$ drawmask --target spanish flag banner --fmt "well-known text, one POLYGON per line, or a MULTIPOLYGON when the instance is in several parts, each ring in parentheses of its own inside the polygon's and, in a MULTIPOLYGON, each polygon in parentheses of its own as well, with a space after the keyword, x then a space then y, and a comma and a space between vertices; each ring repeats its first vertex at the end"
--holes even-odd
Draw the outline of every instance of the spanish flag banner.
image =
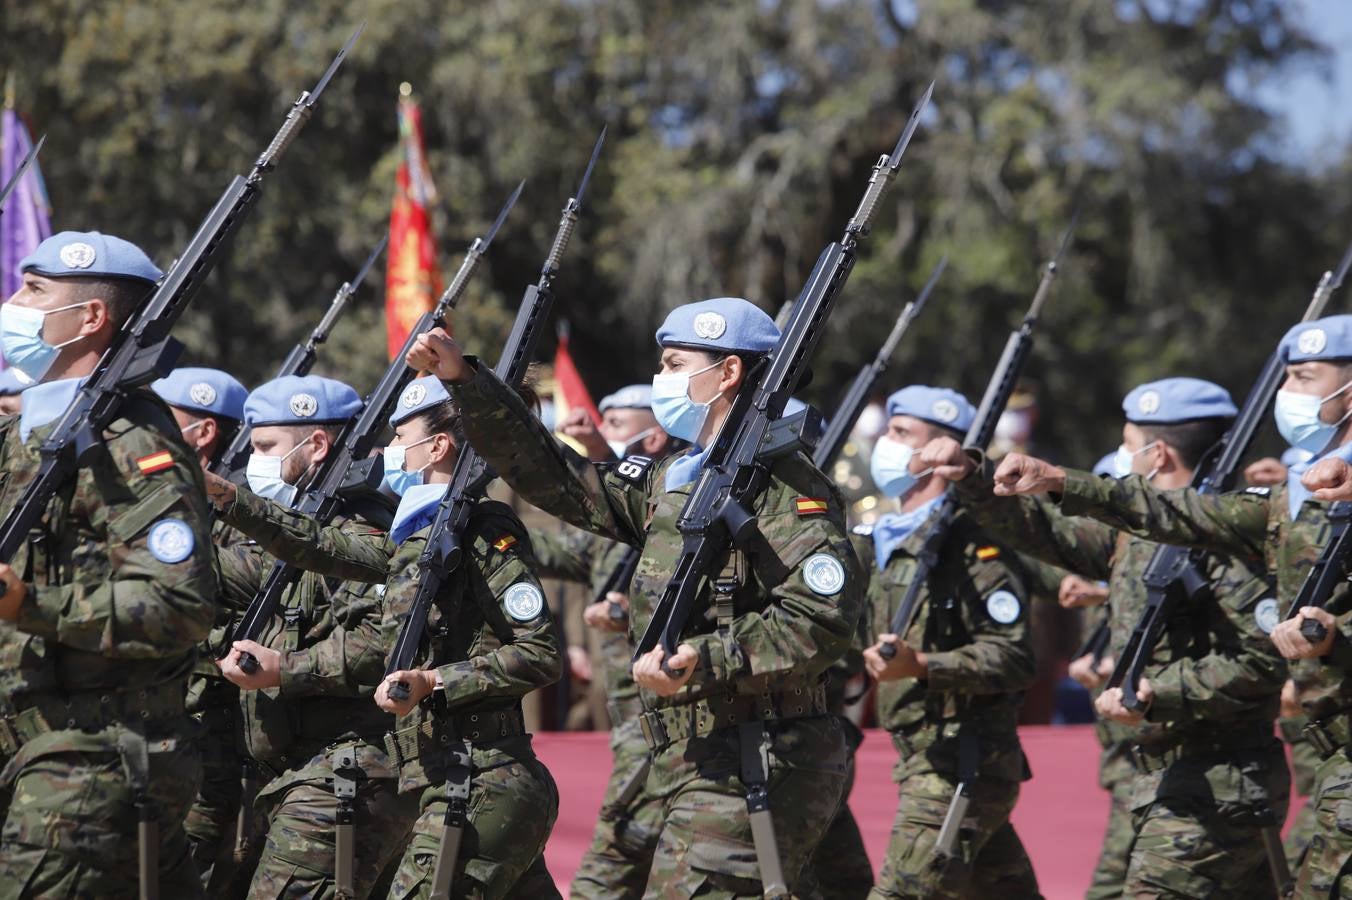
POLYGON ((557 324, 557 345, 554 362, 555 391, 554 398, 556 430, 561 428, 562 424, 572 410, 582 408, 586 410, 593 423, 600 426, 601 416, 573 360, 569 347, 569 326, 565 319, 557 324))
POLYGON ((433 307, 442 287, 430 222, 430 208, 436 200, 436 193, 426 164, 420 108, 411 95, 411 87, 406 83, 401 86, 398 107, 398 117, 402 158, 396 175, 396 187, 391 212, 386 294, 387 347, 390 358, 398 354, 417 320, 433 307))

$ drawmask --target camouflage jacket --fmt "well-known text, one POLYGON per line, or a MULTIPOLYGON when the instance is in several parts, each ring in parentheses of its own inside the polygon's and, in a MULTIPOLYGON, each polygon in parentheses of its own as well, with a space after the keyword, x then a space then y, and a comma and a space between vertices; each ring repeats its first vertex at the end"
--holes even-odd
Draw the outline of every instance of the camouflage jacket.
MULTIPOLYGON (((1022 571, 1015 560, 989 539, 970 517, 960 513, 954 520, 935 567, 920 590, 918 611, 904 638, 909 645, 928 654, 928 677, 879 683, 876 696, 879 724, 896 735, 935 745, 909 762, 910 774, 931 770, 957 775, 957 729, 974 728, 981 747, 981 774, 1007 780, 1022 780, 1027 773, 1015 728, 1023 694, 1035 676, 1032 635, 1028 626, 1028 595, 1022 571)), ((913 577, 927 528, 923 524, 893 550, 882 571, 873 566, 867 594, 874 636, 892 631, 892 621, 913 577)), ((856 528, 856 551, 861 558, 874 558, 870 528, 856 528)))
MULTIPOLYGON (((43 695, 68 699, 81 692, 133 696, 140 688, 183 685, 195 662, 197 644, 206 636, 215 616, 217 595, 212 563, 210 524, 202 475, 166 406, 147 391, 130 396, 88 461, 50 503, 43 520, 11 562, 29 589, 16 622, 0 626, 0 705, 19 710, 43 695)), ((38 448, 53 426, 35 428, 26 445, 20 441, 18 417, 0 418, 0 516, 8 513, 40 466, 38 448)))
MULTIPOLYGON (((1272 591, 1252 559, 1247 560, 1207 554, 1203 558, 1203 574, 1213 589, 1215 600, 1200 606, 1177 605, 1144 673, 1156 694, 1145 723, 1131 737, 1144 746, 1167 747, 1190 740, 1213 741, 1222 727, 1258 737, 1271 732, 1287 667, 1267 637, 1272 591)), ((982 477, 973 476, 959 483, 959 494, 971 512, 1002 540, 1019 549, 1090 578, 1108 581, 1110 596, 1110 656, 1119 661, 1127 641, 1146 606, 1147 594, 1142 577, 1158 545, 1091 519, 1071 517, 1071 510, 1042 497, 1000 498, 991 493, 989 463, 982 477)), ((1089 476, 1107 486, 1117 481, 1089 476)))
MULTIPOLYGON (((1327 504, 1307 499, 1294 521, 1290 518, 1285 483, 1272 488, 1253 488, 1237 493, 1201 495, 1191 488, 1160 492, 1135 476, 1118 481, 1103 480, 1069 469, 1060 508, 1067 514, 1094 517, 1110 525, 1148 539, 1227 554, 1269 572, 1276 580, 1276 617, 1284 616, 1298 593, 1306 575, 1332 531, 1326 520, 1327 504)), ((1347 620, 1349 588, 1343 584, 1331 599, 1330 611, 1340 615, 1340 635, 1325 662, 1333 669, 1322 677, 1310 678, 1300 700, 1311 718, 1319 718, 1352 706, 1352 681, 1344 685, 1342 673, 1352 669, 1352 631, 1347 620)))
MULTIPOLYGON (((741 556, 739 586, 733 595, 732 620, 724 635, 719 632, 706 583, 680 639, 694 647, 700 656, 686 687, 673 696, 660 698, 643 691, 644 705, 651 708, 685 705, 707 697, 776 691, 790 679, 816 680, 849 649, 861 609, 862 575, 845 532, 843 504, 833 484, 801 454, 778 460, 772 467, 770 484, 753 505, 761 533, 741 556), (795 502, 801 499, 825 500, 825 504, 795 502)), ((452 395, 463 411, 466 430, 473 445, 504 479, 527 500, 567 522, 607 538, 643 548, 630 594, 630 638, 645 631, 683 545, 676 523, 692 486, 666 491, 664 478, 672 457, 654 461, 635 456, 615 464, 593 464, 556 441, 524 405, 485 365, 469 383, 451 386, 452 395)))
MULTIPOLYGON (((306 571, 285 591, 277 613, 266 625, 257 642, 281 653, 280 686, 261 690, 239 692, 245 744, 249 755, 261 762, 288 768, 309 759, 320 748, 346 737, 378 742, 394 720, 371 701, 374 688, 383 677, 385 650, 381 632, 381 596, 370 583, 349 583, 306 571)), ((245 542, 217 549, 224 597, 236 616, 243 612, 266 580, 276 559, 245 542)), ((340 518, 335 526, 356 541, 376 543, 384 541, 383 525, 360 518, 340 518)))
MULTIPOLYGON (((539 577, 561 579, 586 585, 589 592, 585 599, 585 603, 591 603, 625 555, 628 546, 568 526, 538 531, 532 535, 539 577)), ((635 718, 641 711, 638 688, 632 677, 631 661, 633 646, 624 632, 602 632, 600 636, 601 656, 599 664, 614 725, 635 718)))

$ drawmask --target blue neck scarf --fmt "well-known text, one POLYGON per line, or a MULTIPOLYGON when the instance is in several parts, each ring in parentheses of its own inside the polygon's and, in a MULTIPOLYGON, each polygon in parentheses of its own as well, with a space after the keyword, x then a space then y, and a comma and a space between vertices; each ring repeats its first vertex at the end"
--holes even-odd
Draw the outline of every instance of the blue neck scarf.
POLYGON ((887 513, 880 517, 873 527, 872 536, 874 544, 876 562, 879 570, 884 570, 888 561, 895 549, 920 527, 930 516, 945 496, 941 495, 910 511, 899 513, 887 513))
POLYGON ((1323 458, 1338 458, 1352 464, 1352 443, 1347 443, 1329 450, 1304 462, 1291 465, 1288 469, 1287 487, 1288 491, 1288 511, 1291 520, 1295 521, 1304 502, 1311 498, 1311 492, 1302 485, 1301 478, 1310 467, 1323 458))
POLYGON ((689 484, 695 480, 707 457, 707 449, 701 449, 693 447, 688 452, 671 463, 668 467, 665 474, 665 490, 670 491, 676 490, 689 484))
POLYGON ((389 535, 396 545, 401 544, 412 535, 431 525, 435 518, 438 506, 450 486, 448 482, 435 484, 420 484, 410 487, 402 497, 394 515, 389 535))
POLYGON ((84 380, 83 378, 69 378, 33 385, 21 395, 20 435, 25 444, 34 430, 58 419, 70 407, 84 380))

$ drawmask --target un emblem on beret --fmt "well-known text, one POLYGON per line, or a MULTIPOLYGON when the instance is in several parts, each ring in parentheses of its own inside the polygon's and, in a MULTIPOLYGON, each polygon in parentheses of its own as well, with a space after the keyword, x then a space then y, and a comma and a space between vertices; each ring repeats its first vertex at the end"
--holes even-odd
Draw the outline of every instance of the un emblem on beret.
POLYGON ((425 385, 414 383, 409 386, 401 397, 401 405, 408 409, 414 408, 424 401, 427 392, 425 385))
POLYGON ((955 422, 959 415, 959 411, 955 403, 947 399, 940 399, 932 404, 932 413, 935 418, 942 422, 949 423, 955 422))
POLYGON ((693 329, 696 336, 708 340, 715 340, 719 338, 726 332, 727 324, 725 317, 717 312, 704 312, 697 315, 693 322, 693 329))
POLYGON ((1297 347, 1300 352, 1308 355, 1317 354, 1324 350, 1327 344, 1327 334, 1322 328, 1312 328, 1301 333, 1297 340, 1297 347))
POLYGON ((1156 390, 1150 390, 1143 393, 1138 400, 1138 412, 1145 415, 1155 414, 1159 409, 1161 404, 1161 396, 1156 390))
POLYGON ((63 246, 60 250, 58 255, 61 262, 69 268, 78 269, 85 269, 90 267, 96 259, 96 252, 93 246, 84 242, 73 242, 63 246))
POLYGON ((315 416, 318 410, 318 403, 316 398, 308 393, 296 393, 290 398, 289 407, 292 414, 300 418, 309 418, 315 416))
POLYGON ((192 385, 189 390, 189 397, 192 402, 201 406, 208 406, 214 403, 217 398, 217 392, 211 385, 205 382, 197 382, 192 385))

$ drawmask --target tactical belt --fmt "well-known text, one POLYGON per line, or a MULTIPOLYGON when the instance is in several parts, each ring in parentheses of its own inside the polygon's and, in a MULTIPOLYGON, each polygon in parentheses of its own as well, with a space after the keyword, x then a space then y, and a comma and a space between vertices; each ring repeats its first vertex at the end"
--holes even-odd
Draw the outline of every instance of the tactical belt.
POLYGON ((522 713, 518 707, 510 709, 424 717, 419 724, 385 735, 385 744, 391 763, 400 768, 405 764, 416 760, 429 749, 440 751, 457 749, 455 745, 461 741, 485 743, 526 734, 522 713))
POLYGON ((18 702, 23 708, 14 715, 0 717, 0 754, 13 755, 26 742, 51 731, 74 729, 96 731, 115 724, 135 724, 138 729, 147 730, 151 723, 184 716, 186 687, 184 681, 174 681, 129 691, 80 692, 62 696, 42 694, 19 697, 18 702))
POLYGON ((756 694, 731 694, 701 698, 691 703, 647 711, 640 715, 639 723, 650 750, 657 750, 677 741, 705 736, 717 730, 752 722, 771 722, 826 714, 828 710, 825 685, 804 683, 799 686, 779 691, 756 694))
POLYGON ((1304 735, 1323 761, 1326 760, 1339 751, 1352 747, 1352 721, 1345 710, 1320 719, 1312 720, 1303 728, 1304 735))
POLYGON ((1243 729, 1230 733, 1213 734, 1207 739, 1186 738, 1173 746, 1159 749, 1138 744, 1130 747, 1129 756, 1139 772, 1149 773, 1164 770, 1180 760, 1230 756, 1234 751, 1260 749, 1271 744, 1275 740, 1269 728, 1260 727, 1243 729))

